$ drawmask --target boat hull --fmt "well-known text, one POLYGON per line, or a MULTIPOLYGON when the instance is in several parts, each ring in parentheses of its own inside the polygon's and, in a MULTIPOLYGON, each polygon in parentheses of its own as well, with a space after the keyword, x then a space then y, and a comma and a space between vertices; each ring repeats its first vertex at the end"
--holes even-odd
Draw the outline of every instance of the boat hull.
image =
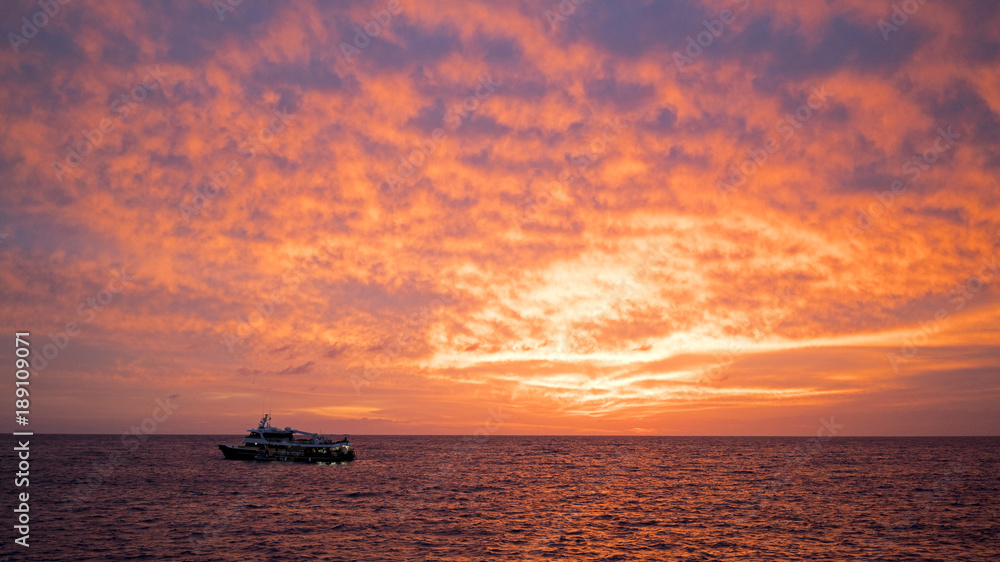
POLYGON ((243 447, 219 444, 219 449, 223 452, 225 459, 236 460, 279 462, 328 463, 350 462, 356 458, 353 450, 343 451, 337 450, 329 454, 309 453, 308 454, 296 451, 280 450, 273 450, 265 452, 255 448, 243 447))

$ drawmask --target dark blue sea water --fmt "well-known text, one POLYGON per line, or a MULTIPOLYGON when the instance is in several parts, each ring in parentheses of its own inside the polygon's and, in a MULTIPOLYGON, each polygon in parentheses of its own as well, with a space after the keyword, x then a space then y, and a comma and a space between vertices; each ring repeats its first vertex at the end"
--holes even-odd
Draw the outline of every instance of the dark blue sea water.
POLYGON ((1000 438, 836 438, 823 441, 802 438, 478 437, 398 436, 353 436, 359 459, 346 465, 324 466, 223 460, 215 444, 239 442, 239 436, 153 436, 131 451, 115 436, 36 435, 30 439, 30 548, 14 546, 14 466, 11 436, 4 437, 5 529, 1 557, 12 560, 571 560, 998 560, 1000 548, 1000 438))

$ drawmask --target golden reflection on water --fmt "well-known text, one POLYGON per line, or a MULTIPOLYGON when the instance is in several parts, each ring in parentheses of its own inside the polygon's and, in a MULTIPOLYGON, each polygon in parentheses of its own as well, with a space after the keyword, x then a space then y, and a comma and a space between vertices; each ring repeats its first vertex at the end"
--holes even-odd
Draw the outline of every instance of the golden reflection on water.
POLYGON ((527 437, 399 437, 351 436, 360 457, 352 463, 331 466, 223 460, 214 445, 228 438, 196 436, 154 436, 90 487, 83 483, 118 444, 116 436, 45 436, 33 450, 33 513, 37 506, 38 534, 31 551, 45 560, 76 560, 82 552, 117 558, 248 560, 365 560, 598 559, 605 560, 888 559, 990 559, 1000 523, 1000 440, 993 438, 836 438, 823 441, 794 438, 527 437), (83 488, 88 495, 72 503, 83 488))

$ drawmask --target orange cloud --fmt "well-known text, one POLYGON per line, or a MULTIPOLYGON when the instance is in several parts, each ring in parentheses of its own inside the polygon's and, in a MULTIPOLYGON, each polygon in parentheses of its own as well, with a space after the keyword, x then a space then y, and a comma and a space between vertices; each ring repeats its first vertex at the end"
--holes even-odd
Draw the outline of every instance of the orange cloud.
POLYGON ((549 4, 475 5, 460 2, 279 5, 246 1, 221 14, 205 3, 179 4, 169 12, 148 4, 68 4, 32 40, 0 54, 3 105, 0 282, 9 331, 31 330, 33 345, 57 349, 38 377, 37 424, 46 431, 117 431, 145 417, 156 399, 178 396, 167 433, 239 431, 262 406, 348 433, 461 433, 479 426, 489 410, 504 409, 503 433, 778 434, 813 432, 819 417, 833 416, 855 434, 974 434, 995 432, 997 391, 998 167, 997 11, 984 6, 927 4, 886 38, 879 27, 892 7, 854 1, 830 6, 690 1, 659 5, 588 2, 553 23, 549 4), (90 304, 123 269, 135 277, 105 304, 90 304), (707 31, 700 53, 679 68, 674 58, 707 31), (740 8, 723 29, 702 22, 740 8))

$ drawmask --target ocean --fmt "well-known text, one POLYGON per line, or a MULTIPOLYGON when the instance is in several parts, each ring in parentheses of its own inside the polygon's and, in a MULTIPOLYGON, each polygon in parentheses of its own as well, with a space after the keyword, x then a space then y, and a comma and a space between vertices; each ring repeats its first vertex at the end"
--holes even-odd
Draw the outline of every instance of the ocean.
POLYGON ((1000 550, 1000 438, 857 438, 667 437, 351 436, 359 459, 341 466, 225 461, 216 444, 238 442, 242 436, 154 436, 128 447, 115 435, 36 435, 30 438, 30 486, 14 488, 13 438, 4 437, 6 532, 1 552, 4 560, 926 560, 998 560, 1000 550), (15 492, 30 491, 29 548, 15 544, 15 492))

